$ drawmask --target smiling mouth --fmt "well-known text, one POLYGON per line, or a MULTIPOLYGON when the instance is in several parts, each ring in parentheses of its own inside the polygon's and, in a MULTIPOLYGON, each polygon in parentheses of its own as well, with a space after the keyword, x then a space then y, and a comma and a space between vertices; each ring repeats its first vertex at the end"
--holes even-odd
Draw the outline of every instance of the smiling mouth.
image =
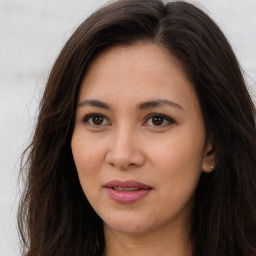
POLYGON ((113 189, 117 191, 129 192, 134 191, 141 190, 141 188, 131 188, 117 187, 110 187, 113 189))
POLYGON ((119 181, 121 180, 112 180, 104 185, 105 188, 114 189, 112 190, 120 191, 129 192, 141 190, 150 190, 153 188, 150 186, 134 180, 119 181))
POLYGON ((111 199, 118 203, 125 204, 135 203, 136 202, 142 199, 148 195, 153 189, 153 188, 145 184, 138 182, 139 181, 129 180, 125 181, 113 180, 104 185, 104 187, 106 190, 111 199))

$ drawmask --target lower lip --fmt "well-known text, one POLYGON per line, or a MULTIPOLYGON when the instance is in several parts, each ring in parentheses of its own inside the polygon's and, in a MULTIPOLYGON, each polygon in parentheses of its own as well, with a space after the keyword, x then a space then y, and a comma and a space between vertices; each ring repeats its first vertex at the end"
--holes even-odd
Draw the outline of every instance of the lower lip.
POLYGON ((111 188, 105 188, 109 196, 115 201, 119 203, 126 204, 134 203, 135 202, 145 197, 150 193, 152 189, 144 189, 133 191, 126 192, 122 191, 118 191, 111 188))

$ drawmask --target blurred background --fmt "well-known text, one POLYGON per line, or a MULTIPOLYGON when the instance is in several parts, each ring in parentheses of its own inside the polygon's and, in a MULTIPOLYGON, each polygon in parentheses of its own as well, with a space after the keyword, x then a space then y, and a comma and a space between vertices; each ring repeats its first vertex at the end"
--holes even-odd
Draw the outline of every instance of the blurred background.
MULTIPOLYGON (((75 28, 91 13, 107 2, 106 0, 18 0, 0 0, 0 121, 0 228, 0 255, 11 256, 21 255, 19 245, 16 217, 18 202, 20 195, 20 189, 17 184, 21 153, 28 145, 37 115, 37 108, 50 70, 60 50, 75 28)), ((189 0, 202 6, 219 25, 227 36, 233 47, 244 71, 249 88, 255 100, 256 90, 256 15, 256 0, 251 0, 189 0)))

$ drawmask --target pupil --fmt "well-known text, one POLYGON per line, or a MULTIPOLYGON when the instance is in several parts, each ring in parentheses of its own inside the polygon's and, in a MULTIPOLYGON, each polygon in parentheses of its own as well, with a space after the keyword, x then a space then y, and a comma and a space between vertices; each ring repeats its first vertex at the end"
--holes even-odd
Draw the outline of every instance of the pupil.
POLYGON ((93 123, 96 125, 101 125, 103 122, 103 118, 99 116, 94 116, 93 119, 93 123))
POLYGON ((153 120, 152 121, 154 125, 158 126, 162 125, 163 121, 163 118, 161 117, 153 117, 153 120))

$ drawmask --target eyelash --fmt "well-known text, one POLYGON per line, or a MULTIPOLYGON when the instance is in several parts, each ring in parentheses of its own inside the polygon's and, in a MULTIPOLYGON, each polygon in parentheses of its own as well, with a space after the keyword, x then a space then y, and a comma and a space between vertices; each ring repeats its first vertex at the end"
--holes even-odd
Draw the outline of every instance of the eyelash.
POLYGON ((104 118, 102 119, 108 120, 104 115, 97 113, 91 113, 93 114, 89 114, 85 116, 82 120, 82 123, 87 123, 92 126, 101 126, 103 125, 99 125, 91 124, 89 120, 92 118, 97 117, 104 118))
POLYGON ((175 120, 172 118, 163 114, 157 113, 151 113, 153 114, 149 114, 146 118, 146 120, 143 124, 143 126, 147 126, 144 124, 150 120, 151 119, 152 121, 152 118, 159 118, 163 119, 163 122, 167 122, 167 124, 163 125, 153 125, 151 126, 158 127, 163 127, 168 126, 175 123, 175 120))
MULTIPOLYGON (((170 117, 163 114, 157 113, 151 113, 153 114, 149 114, 146 118, 146 121, 141 125, 145 126, 162 127, 168 126, 172 124, 176 123, 174 119, 170 117), (163 122, 168 122, 167 124, 163 125, 149 125, 145 124, 151 119, 152 121, 152 118, 162 118, 163 120, 163 122)), ((101 124, 97 125, 90 122, 90 119, 95 117, 99 117, 104 119, 105 120, 110 123, 107 118, 103 115, 98 113, 87 114, 82 120, 82 123, 86 123, 94 127, 98 127, 106 125, 107 124, 101 124)), ((108 123, 107 125, 109 125, 108 123)))

